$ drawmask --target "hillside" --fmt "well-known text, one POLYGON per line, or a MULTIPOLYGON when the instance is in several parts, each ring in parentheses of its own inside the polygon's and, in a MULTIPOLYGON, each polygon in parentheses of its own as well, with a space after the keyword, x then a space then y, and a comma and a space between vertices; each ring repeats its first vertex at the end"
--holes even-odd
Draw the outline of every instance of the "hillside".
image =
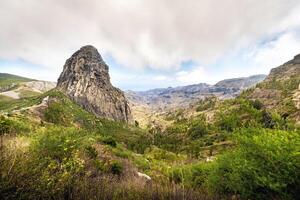
POLYGON ((262 102, 264 106, 268 108, 276 111, 283 116, 293 118, 300 122, 299 99, 300 75, 300 55, 296 55, 293 59, 282 65, 271 70, 270 74, 266 78, 264 81, 259 84, 254 88, 244 93, 243 96, 252 99, 256 99, 262 102))
POLYGON ((14 75, 4 73, 0 73, 0 92, 2 92, 8 90, 12 88, 17 84, 23 82, 28 82, 33 80, 31 79, 14 75))
MULTIPOLYGON (((129 124, 124 121, 116 121, 97 116, 60 90, 56 89, 29 96, 2 102, 0 122, 1 143, 0 172, 0 194, 6 199, 147 199, 242 199, 299 199, 299 175, 300 163, 298 157, 300 150, 300 135, 299 128, 294 120, 296 115, 293 110, 284 110, 278 109, 287 99, 291 99, 292 105, 297 106, 299 91, 294 85, 294 80, 299 86, 299 78, 298 64, 292 63, 284 66, 282 70, 274 69, 265 80, 252 88, 246 90, 236 98, 222 99, 210 95, 187 108, 158 112, 151 111, 149 121, 161 118, 164 127, 154 123, 147 127, 141 127, 139 123, 129 124), (274 106, 270 108, 269 101, 273 100, 272 96, 263 97, 255 96, 255 90, 269 90, 271 84, 274 91, 280 91, 279 101, 274 102, 274 106)), ((234 80, 221 81, 222 87, 235 87, 234 80)), ((207 87, 204 83, 199 85, 183 89, 193 91, 207 87)), ((140 114, 149 115, 144 109, 148 104, 140 108, 140 114)), ((233 79, 238 81, 240 85, 240 79, 233 79)), ((178 88, 172 91, 182 90, 178 88)))
POLYGON ((126 96, 130 103, 133 116, 143 127, 148 126, 159 125, 164 127, 170 123, 164 119, 166 114, 175 110, 179 109, 183 109, 192 112, 187 114, 192 115, 194 108, 198 102, 210 97, 215 96, 220 99, 228 99, 233 98, 237 96, 244 90, 251 87, 264 80, 265 75, 255 75, 250 77, 229 79, 223 80, 214 85, 210 85, 203 83, 172 88, 173 87, 166 88, 162 88, 139 92, 133 91, 127 91, 126 96))
POLYGON ((43 93, 55 87, 56 84, 52 82, 44 81, 40 81, 27 78, 9 74, 0 73, 0 96, 3 100, 4 98, 13 99, 18 99, 20 98, 32 96, 43 93))

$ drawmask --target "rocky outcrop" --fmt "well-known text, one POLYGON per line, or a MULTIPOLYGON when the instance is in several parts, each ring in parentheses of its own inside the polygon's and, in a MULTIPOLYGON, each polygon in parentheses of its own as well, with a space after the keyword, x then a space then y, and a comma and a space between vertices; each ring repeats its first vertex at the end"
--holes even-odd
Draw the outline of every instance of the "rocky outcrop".
POLYGON ((132 121, 130 108, 126 98, 121 90, 112 86, 109 75, 109 66, 105 63, 95 47, 91 46, 84 46, 70 57, 65 63, 63 71, 58 79, 57 88, 59 90, 69 97, 78 104, 88 111, 91 112, 100 117, 106 118, 118 121, 130 122, 132 121))

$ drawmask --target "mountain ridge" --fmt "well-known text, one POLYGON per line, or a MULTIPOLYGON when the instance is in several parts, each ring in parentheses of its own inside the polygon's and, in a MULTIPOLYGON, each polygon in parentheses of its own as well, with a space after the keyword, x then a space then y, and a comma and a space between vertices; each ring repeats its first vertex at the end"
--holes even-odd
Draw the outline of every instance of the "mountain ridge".
POLYGON ((220 81, 214 85, 210 85, 205 83, 174 87, 162 88, 158 88, 145 91, 126 91, 126 95, 133 105, 139 104, 148 105, 152 107, 156 110, 163 109, 167 109, 179 107, 186 107, 195 102, 205 98, 213 95, 218 97, 222 99, 231 98, 235 97, 240 94, 243 90, 253 86, 261 81, 265 79, 266 75, 258 74, 260 75, 254 75, 247 77, 234 78, 230 79, 225 79, 220 81))

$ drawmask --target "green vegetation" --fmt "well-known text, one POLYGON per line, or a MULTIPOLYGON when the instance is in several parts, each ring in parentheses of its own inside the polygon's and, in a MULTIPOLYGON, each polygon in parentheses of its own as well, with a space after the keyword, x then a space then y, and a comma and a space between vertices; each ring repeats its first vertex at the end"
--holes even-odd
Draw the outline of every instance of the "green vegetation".
POLYGON ((138 123, 131 125, 98 118, 83 109, 60 92, 53 90, 41 95, 14 100, 1 97, 0 110, 9 113, 0 118, 1 151, 0 162, 0 194, 7 199, 233 199, 299 199, 300 171, 300 132, 292 119, 284 114, 294 112, 295 107, 289 98, 284 98, 280 104, 285 112, 280 112, 276 109, 268 110, 260 100, 249 100, 245 96, 250 90, 235 99, 220 101, 213 97, 200 101, 196 108, 196 116, 186 117, 183 109, 179 110, 166 116, 173 123, 165 129, 158 128, 140 129, 138 123), (47 105, 36 109, 33 115, 24 108, 41 104, 46 97, 48 97, 47 105), (137 172, 145 173, 151 177, 151 182, 138 177, 137 172))
POLYGON ((213 109, 215 106, 217 102, 217 98, 214 96, 210 97, 209 97, 203 100, 200 100, 198 103, 196 110, 198 112, 204 111, 209 109, 213 109))
POLYGON ((19 90, 20 96, 19 94, 20 98, 32 97, 40 95, 40 94, 41 93, 37 92, 31 90, 25 89, 21 89, 19 90))
POLYGON ((229 193, 239 195, 243 199, 295 199, 299 196, 300 156, 300 132, 291 132, 275 130, 255 128, 249 129, 242 129, 235 131, 232 137, 236 144, 236 148, 221 155, 214 162, 208 163, 203 163, 181 166, 169 172, 170 179, 176 182, 189 186, 206 188, 212 193, 224 194, 225 195, 229 193))
POLYGON ((208 186, 213 192, 222 193, 228 193, 228 192, 240 194, 242 198, 265 199, 273 198, 278 199, 296 199, 299 194, 300 188, 300 132, 262 129, 255 129, 254 128, 237 130, 234 134, 234 139, 237 144, 237 148, 218 157, 214 167, 208 176, 207 182, 208 186))
POLYGON ((15 86, 19 83, 24 82, 32 81, 32 79, 30 79, 14 75, 2 73, 0 73, 0 89, 10 88, 15 86))

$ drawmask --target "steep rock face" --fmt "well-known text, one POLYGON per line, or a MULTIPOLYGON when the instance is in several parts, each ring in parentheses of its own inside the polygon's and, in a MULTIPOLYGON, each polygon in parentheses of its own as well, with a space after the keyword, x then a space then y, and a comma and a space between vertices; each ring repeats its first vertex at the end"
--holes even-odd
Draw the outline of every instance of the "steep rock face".
POLYGON ((58 79, 57 88, 85 109, 93 113, 97 116, 119 121, 131 122, 132 118, 129 106, 124 94, 120 89, 113 87, 110 81, 108 65, 103 60, 97 49, 92 46, 84 46, 70 57, 65 63, 63 71, 58 79))

